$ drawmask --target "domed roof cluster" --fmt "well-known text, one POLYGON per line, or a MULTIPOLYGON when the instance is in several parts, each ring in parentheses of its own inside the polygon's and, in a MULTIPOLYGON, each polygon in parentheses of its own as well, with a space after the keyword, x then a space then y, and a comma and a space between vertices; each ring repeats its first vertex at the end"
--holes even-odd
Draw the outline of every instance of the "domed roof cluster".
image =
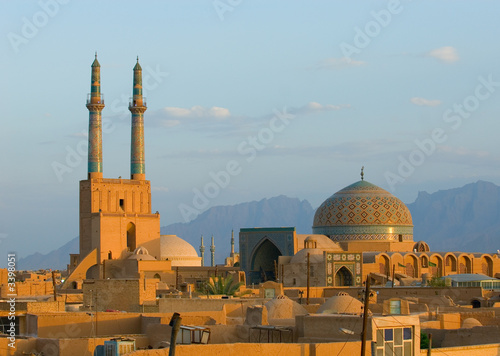
POLYGON ((342 189, 324 201, 315 213, 313 225, 313 234, 325 234, 334 240, 392 240, 401 237, 405 240, 413 241, 413 225, 410 211, 402 201, 387 191, 367 181, 361 180, 342 189))

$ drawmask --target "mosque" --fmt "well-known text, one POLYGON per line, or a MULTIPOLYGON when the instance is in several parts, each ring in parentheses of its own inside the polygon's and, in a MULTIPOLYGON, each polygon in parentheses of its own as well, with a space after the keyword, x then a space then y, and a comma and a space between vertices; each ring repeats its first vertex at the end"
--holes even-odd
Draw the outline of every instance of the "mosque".
POLYGON ((311 286, 361 286, 369 275, 372 283, 383 284, 389 282, 415 284, 422 280, 457 274, 480 274, 492 277, 500 277, 500 260, 498 254, 458 252, 432 252, 426 242, 413 240, 413 225, 411 213, 402 201, 387 191, 365 180, 362 167, 361 180, 342 189, 325 200, 315 212, 311 234, 297 234, 294 227, 258 228, 241 229, 239 238, 241 267, 247 274, 247 283, 258 283, 268 280, 277 280, 283 283, 285 287, 305 287, 308 279, 311 286))
MULTIPOLYGON (((226 260, 227 272, 238 273, 238 280, 252 285, 270 280, 282 282, 285 287, 300 287, 308 285, 320 287, 349 286, 361 286, 369 275, 373 283, 417 283, 423 279, 458 274, 481 274, 491 277, 500 276, 500 260, 497 254, 458 252, 431 252, 427 243, 413 240, 413 224, 410 211, 402 201, 387 191, 365 180, 362 168, 361 180, 342 189, 325 200, 315 213, 311 234, 297 234, 294 227, 242 228, 239 234, 239 254, 234 252, 234 234, 231 239, 231 254, 226 260)), ((206 279, 211 273, 210 267, 205 267, 205 247, 202 239, 199 257, 194 247, 178 236, 160 234, 160 213, 151 211, 151 184, 146 178, 145 165, 144 115, 147 105, 142 90, 142 70, 138 58, 133 70, 133 95, 128 103, 131 114, 131 140, 130 179, 103 178, 102 139, 102 112, 105 106, 101 92, 100 67, 96 54, 91 70, 91 90, 86 103, 89 113, 88 178, 80 182, 80 241, 79 253, 70 255, 69 276, 62 288, 79 288, 85 279, 134 278, 154 278, 178 285, 180 268, 189 268, 190 278, 195 280, 202 274, 206 279)), ((210 248, 211 268, 216 268, 214 258, 215 247, 213 239, 210 248)))
MULTIPOLYGON (((130 179, 103 178, 102 135, 102 112, 105 106, 101 91, 100 66, 96 55, 91 67, 91 91, 87 98, 86 106, 89 112, 88 178, 80 182, 80 224, 79 253, 70 255, 69 275, 63 288, 79 288, 83 280, 141 276, 161 278, 173 274, 172 268, 185 267, 202 267, 204 263, 204 254, 200 258, 193 246, 176 235, 160 235, 160 213, 151 211, 151 188, 150 181, 146 180, 145 163, 144 115, 147 108, 147 103, 142 91, 142 70, 138 58, 133 70, 133 94, 128 105, 131 113, 131 140, 130 179)), ((211 266, 215 265, 214 257, 215 247, 212 238, 211 253, 211 266)))

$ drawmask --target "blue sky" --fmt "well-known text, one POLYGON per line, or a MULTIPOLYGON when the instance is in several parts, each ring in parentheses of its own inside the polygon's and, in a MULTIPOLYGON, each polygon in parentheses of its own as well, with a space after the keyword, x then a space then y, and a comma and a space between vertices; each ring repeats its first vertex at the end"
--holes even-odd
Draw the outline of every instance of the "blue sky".
POLYGON ((283 194, 309 200, 314 208, 334 192, 359 179, 360 167, 365 166, 365 179, 389 190, 409 204, 421 190, 430 192, 459 186, 482 179, 500 184, 498 133, 500 129, 500 58, 498 14, 500 3, 492 1, 320 1, 312 3, 303 1, 109 1, 44 0, 38 1, 3 1, 0 5, 2 108, 0 195, 0 249, 18 252, 20 256, 53 250, 78 234, 78 181, 86 178, 86 135, 89 115, 84 103, 90 88, 90 67, 96 50, 101 64, 101 84, 105 98, 104 177, 129 177, 130 115, 125 106, 132 90, 132 69, 138 54, 142 65, 148 106, 146 114, 146 173, 153 186, 153 210, 162 213, 162 225, 189 219, 210 206, 239 203, 283 194))

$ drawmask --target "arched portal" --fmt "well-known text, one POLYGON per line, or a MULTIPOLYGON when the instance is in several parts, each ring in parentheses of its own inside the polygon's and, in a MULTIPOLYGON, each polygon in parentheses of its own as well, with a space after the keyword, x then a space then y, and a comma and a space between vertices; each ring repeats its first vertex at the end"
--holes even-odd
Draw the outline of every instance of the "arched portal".
POLYGON ((275 280, 275 262, 277 265, 278 257, 282 255, 280 251, 273 242, 266 238, 255 250, 251 259, 251 283, 259 283, 264 282, 268 280, 275 280))
POLYGON ((481 259, 481 267, 482 273, 488 276, 492 277, 493 275, 493 262, 491 258, 491 257, 484 255, 481 259))
POLYGON ((472 273, 472 268, 471 259, 468 257, 470 256, 462 255, 459 258, 459 273, 463 274, 467 274, 472 273))
POLYGON ((452 272, 457 272, 457 261, 455 256, 451 254, 447 255, 445 260, 446 270, 447 273, 452 272))
POLYGON ((130 251, 134 251, 136 248, 136 228, 134 223, 130 222, 129 222, 127 226, 127 250, 130 251))
POLYGON ((335 276, 335 286, 352 286, 353 284, 353 276, 351 272, 344 266, 342 266, 337 272, 335 276))
POLYGON ((429 261, 429 271, 433 277, 441 277, 443 274, 443 261, 441 256, 435 254, 433 255, 432 255, 429 261))
POLYGON ((418 275, 418 269, 419 265, 417 257, 413 255, 407 255, 406 257, 405 255, 406 263, 406 274, 410 277, 416 278, 418 275))
POLYGON ((388 276, 390 275, 390 264, 389 259, 388 257, 384 255, 380 255, 378 258, 379 268, 379 273, 388 276))

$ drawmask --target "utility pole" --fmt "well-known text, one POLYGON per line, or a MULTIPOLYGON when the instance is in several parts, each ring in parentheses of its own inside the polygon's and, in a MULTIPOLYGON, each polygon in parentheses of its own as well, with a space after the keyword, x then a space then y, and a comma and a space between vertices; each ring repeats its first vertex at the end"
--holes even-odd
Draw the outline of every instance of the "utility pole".
POLYGON ((370 279, 368 274, 367 277, 365 287, 365 296, 363 312, 363 323, 361 343, 361 356, 364 356, 366 351, 366 341, 368 314, 369 297, 370 293, 369 291, 370 287, 370 279))
POLYGON ((393 264, 392 273, 392 283, 391 288, 395 287, 394 286, 395 272, 395 264, 393 264))

